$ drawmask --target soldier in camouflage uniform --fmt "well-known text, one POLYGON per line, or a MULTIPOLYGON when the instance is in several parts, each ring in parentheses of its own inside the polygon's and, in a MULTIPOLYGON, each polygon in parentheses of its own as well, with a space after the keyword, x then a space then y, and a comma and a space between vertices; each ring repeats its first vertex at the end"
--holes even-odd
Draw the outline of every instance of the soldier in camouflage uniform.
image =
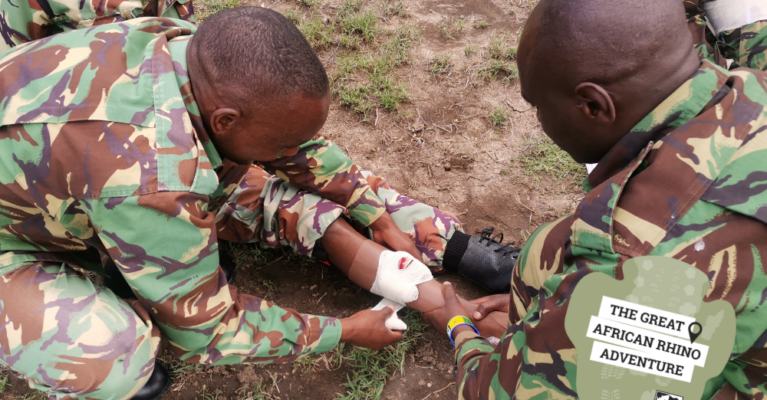
MULTIPOLYGON (((680 4, 666 1, 592 0, 585 2, 542 0, 528 19, 519 48, 520 82, 523 96, 536 107, 544 132, 580 162, 599 162, 584 184, 587 193, 575 213, 539 227, 526 244, 513 274, 511 295, 481 299, 475 318, 490 310, 507 310, 510 324, 496 347, 465 326, 457 327, 455 340, 460 399, 578 399, 576 380, 578 354, 563 328, 570 297, 581 277, 597 271, 623 280, 622 264, 628 259, 648 255, 671 257, 700 268, 711 280, 705 301, 720 299, 730 302, 736 313, 736 338, 730 361, 720 375, 707 381, 703 400, 766 399, 767 387, 767 264, 767 186, 767 72, 744 68, 728 71, 705 58, 701 62, 693 48, 680 4)), ((468 315, 445 284, 446 308, 424 316, 441 330, 453 315, 468 315)), ((763 33, 745 32, 754 26, 743 28, 739 40, 740 50, 765 51, 749 41, 763 33)), ((737 63, 763 68, 764 53, 738 54, 737 63)))
POLYGON ((757 18, 757 20, 735 29, 723 30, 717 34, 711 31, 709 25, 710 19, 702 8, 715 2, 724 3, 732 7, 738 6, 730 1, 724 0, 683 0, 687 17, 688 25, 692 34, 696 49, 701 58, 705 58, 727 69, 727 59, 733 60, 730 69, 746 67, 763 71, 767 70, 767 20, 757 18))
POLYGON ((239 292, 227 283, 219 266, 217 239, 276 247, 290 246, 301 254, 311 255, 323 234, 347 218, 371 229, 374 237, 393 248, 404 238, 426 264, 439 268, 447 240, 461 228, 456 217, 397 194, 383 179, 358 169, 333 143, 315 134, 327 115, 327 79, 319 61, 296 28, 279 14, 263 9, 247 8, 223 11, 199 29, 187 21, 158 18, 143 18, 68 32, 17 46, 0 55, 0 294, 0 361, 24 376, 32 387, 46 392, 53 398, 128 398, 142 388, 153 372, 161 331, 183 361, 206 364, 285 362, 334 348, 340 340, 376 348, 402 337, 383 327, 387 312, 365 312, 346 320, 302 314, 239 292), (277 35, 264 43, 285 43, 279 57, 293 57, 295 52, 311 52, 300 61, 270 60, 275 50, 258 52, 264 60, 227 60, 252 65, 279 65, 281 91, 297 86, 325 93, 319 101, 302 94, 294 105, 251 118, 268 118, 266 139, 248 133, 262 126, 237 125, 237 110, 215 105, 223 99, 204 95, 221 71, 201 60, 224 59, 190 52, 223 46, 226 55, 259 51, 258 40, 242 40, 247 47, 230 49, 217 38, 241 38, 250 35, 277 35), (127 302, 85 278, 81 269, 100 271, 98 252, 110 255, 138 298, 127 302), (317 88, 303 81, 313 67, 326 83, 317 88), (237 127, 239 140, 223 140, 237 127))
POLYGON ((0 52, 22 43, 43 38, 61 32, 127 20, 132 18, 158 16, 195 22, 192 0, 30 0, 26 1, 0 0, 0 52))

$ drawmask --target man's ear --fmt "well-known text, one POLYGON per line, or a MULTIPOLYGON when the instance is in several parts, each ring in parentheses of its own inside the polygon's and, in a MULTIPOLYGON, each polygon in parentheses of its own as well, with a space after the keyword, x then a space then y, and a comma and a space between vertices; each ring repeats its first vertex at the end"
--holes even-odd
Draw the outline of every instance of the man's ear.
POLYGON ((213 131, 212 134, 219 136, 227 133, 238 120, 241 116, 240 111, 230 108, 218 108, 211 114, 210 121, 210 126, 213 131))
POLYGON ((578 108, 584 113, 587 118, 593 119, 598 123, 605 125, 610 125, 616 120, 616 113, 613 100, 610 95, 605 89, 598 85, 590 82, 583 82, 578 85, 575 90, 576 99, 578 103, 578 108))

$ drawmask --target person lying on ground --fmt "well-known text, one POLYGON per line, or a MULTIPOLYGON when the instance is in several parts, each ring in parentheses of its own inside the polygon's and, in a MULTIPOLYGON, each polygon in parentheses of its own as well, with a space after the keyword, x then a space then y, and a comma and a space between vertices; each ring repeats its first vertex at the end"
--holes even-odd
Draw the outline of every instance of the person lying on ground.
MULTIPOLYGON (((466 260, 479 239, 460 233, 460 222, 453 216, 398 194, 381 178, 359 170, 335 145, 316 134, 327 118, 329 102, 328 80, 323 67, 297 28, 277 12, 247 6, 215 14, 199 29, 192 23, 164 18, 141 18, 62 33, 17 46, 0 55, 0 237, 0 316, 5 334, 0 336, 0 360, 27 379, 32 387, 62 399, 74 394, 91 398, 156 398, 169 386, 155 362, 162 332, 175 353, 187 362, 207 364, 283 362, 334 348, 339 341, 378 349, 402 337, 384 325, 393 310, 365 311, 344 320, 303 314, 239 292, 229 284, 219 261, 218 239, 277 247, 286 245, 310 257, 319 243, 331 261, 368 289, 375 287, 382 259, 400 261, 404 254, 437 270, 451 259, 455 265, 470 266, 470 260, 502 260, 509 248, 489 238, 480 244, 490 252, 466 260), (81 271, 101 271, 100 253, 108 255, 128 283, 133 299, 119 299, 112 290, 92 284, 81 271), (352 229, 346 219, 371 230, 373 238, 398 251, 397 256, 352 229), (372 259, 353 260, 363 246, 372 259)), ((438 283, 424 279, 413 302, 413 283, 406 288, 410 297, 393 294, 390 299, 426 311, 442 306, 438 283)), ((385 295, 392 286, 390 280, 379 285, 385 295)))
MULTIPOLYGON (((681 260, 707 273, 711 286, 703 301, 726 300, 736 311, 736 337, 731 359, 722 373, 707 383, 702 399, 765 399, 767 366, 767 308, 762 306, 767 287, 767 271, 762 261, 767 257, 767 191, 762 183, 767 169, 767 73, 747 68, 727 70, 706 59, 699 58, 685 20, 684 7, 677 1, 655 0, 640 2, 622 0, 575 2, 568 0, 542 0, 531 13, 521 38, 518 56, 521 93, 536 109, 543 131, 579 162, 599 162, 585 183, 587 193, 575 213, 539 227, 526 244, 514 270, 510 296, 484 299, 478 312, 489 310, 508 311, 509 325, 499 344, 494 347, 465 324, 453 330, 458 367, 459 399, 576 398, 577 353, 563 329, 570 296, 582 276, 597 271, 622 280, 622 264, 630 258, 648 255, 663 256, 681 260)), ((470 316, 448 283, 444 288, 446 307, 423 316, 439 330, 454 316, 470 316)), ((756 46, 740 59, 761 60, 767 47, 756 46)))

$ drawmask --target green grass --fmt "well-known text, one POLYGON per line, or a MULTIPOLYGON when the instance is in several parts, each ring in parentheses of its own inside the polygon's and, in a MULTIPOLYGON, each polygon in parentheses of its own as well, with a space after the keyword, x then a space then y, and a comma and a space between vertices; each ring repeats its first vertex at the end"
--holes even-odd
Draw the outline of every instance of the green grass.
POLYGON ((338 394, 336 400, 355 400, 380 399, 387 380, 397 372, 403 372, 406 354, 420 341, 424 339, 424 332, 427 326, 421 320, 421 313, 407 308, 402 318, 408 325, 408 329, 405 333, 403 340, 396 344, 379 351, 375 351, 363 348, 353 347, 343 361, 350 367, 347 381, 344 385, 347 389, 346 393, 338 394))
POLYGON ((197 0, 194 4, 195 12, 195 16, 200 23, 211 15, 223 10, 241 6, 240 0, 197 0))
POLYGON ((478 47, 475 43, 470 43, 466 45, 464 49, 464 53, 466 57, 470 57, 478 52, 478 47))
POLYGON ((10 385, 9 381, 8 383, 8 378, 7 371, 3 371, 2 376, 2 378, 0 378, 0 393, 4 393, 10 385))
POLYGON ((360 11, 363 4, 363 0, 346 0, 342 5, 338 12, 339 16, 345 16, 360 11))
POLYGON ((280 399, 274 394, 275 390, 275 385, 269 385, 263 382, 259 382, 254 385, 249 385, 247 384, 237 390, 238 395, 237 400, 267 400, 280 399))
POLYGON ((358 13, 344 14, 340 14, 340 21, 339 21, 342 32, 348 35, 356 34, 361 36, 366 43, 372 43, 376 38, 379 30, 378 27, 378 17, 371 11, 358 13))
POLYGON ((306 8, 316 7, 321 5, 321 0, 296 0, 299 6, 306 8))
POLYGON ((334 41, 333 36, 335 31, 335 27, 334 23, 328 24, 325 23, 319 15, 311 15, 300 23, 298 27, 312 47, 315 50, 328 48, 334 41))
POLYGON ((339 40, 340 45, 345 48, 354 50, 358 49, 362 41, 359 36, 345 34, 341 34, 339 40))
POLYGON ((221 393, 222 392, 218 389, 212 393, 207 392, 207 390, 206 385, 203 385, 202 389, 202 393, 198 396, 195 397, 195 400, 218 400, 221 393))
MULTIPOLYGON (((397 29, 389 29, 381 24, 379 20, 405 16, 405 4, 401 1, 381 0, 380 7, 365 7, 364 0, 346 0, 340 7, 335 17, 329 23, 326 17, 317 15, 313 12, 303 16, 300 11, 288 11, 283 14, 296 25, 316 51, 324 50, 336 47, 328 57, 328 63, 338 65, 328 70, 331 83, 331 93, 336 101, 353 111, 363 114, 363 121, 370 121, 366 114, 375 109, 393 111, 398 111, 401 104, 406 102, 411 98, 407 88, 393 72, 402 65, 410 62, 409 53, 413 42, 420 39, 420 30, 413 24, 401 23, 397 29)), ((307 1, 319 2, 321 0, 295 0, 300 2, 307 1)))
POLYGON ((22 400, 46 400, 49 398, 48 395, 42 392, 37 390, 33 390, 24 394, 20 397, 17 399, 22 400))
POLYGON ((455 20, 449 20, 440 24, 439 29, 443 37, 447 40, 456 40, 457 36, 462 32, 466 22, 464 18, 459 18, 455 20))
POLYGON ((487 80, 491 80, 500 78, 507 82, 518 78, 518 71, 516 63, 517 48, 507 44, 503 36, 499 37, 493 34, 488 49, 489 58, 484 62, 478 71, 479 76, 487 80))
POLYGON ((400 82, 390 73, 403 64, 409 62, 409 51, 413 42, 420 37, 420 31, 412 25, 403 25, 393 33, 373 51, 350 53, 338 57, 338 68, 333 77, 332 94, 338 97, 341 105, 348 107, 354 111, 367 115, 368 111, 380 107, 390 111, 398 111, 399 105, 407 101, 410 96, 404 84, 400 82))
POLYGON ((524 143, 525 147, 518 159, 519 164, 523 169, 526 176, 543 174, 548 175, 556 181, 566 180, 576 185, 581 184, 586 175, 586 167, 573 160, 571 156, 554 143, 546 136, 542 135, 528 140, 524 143))
POLYGON ((502 105, 497 108, 488 114, 489 119, 490 119, 493 126, 504 126, 508 125, 508 118, 510 117, 510 113, 502 105))
POLYGON ((507 45, 505 41, 505 37, 500 37, 493 35, 488 49, 489 54, 491 59, 514 61, 516 60, 517 48, 512 46, 507 45))
POLYGON ((391 18, 395 16, 400 17, 404 17, 406 14, 404 2, 400 1, 396 3, 385 1, 387 0, 381 0, 381 12, 382 18, 386 21, 391 18))
POLYGON ((477 20, 479 21, 475 21, 473 25, 474 29, 484 29, 490 26, 490 24, 485 20, 477 20))
POLYGON ((434 57, 430 63, 430 73, 434 76, 447 72, 451 66, 451 54, 446 52, 440 55, 434 57))
POLYGON ((302 17, 294 10, 289 10, 283 13, 283 15, 289 20, 298 26, 302 20, 302 17))

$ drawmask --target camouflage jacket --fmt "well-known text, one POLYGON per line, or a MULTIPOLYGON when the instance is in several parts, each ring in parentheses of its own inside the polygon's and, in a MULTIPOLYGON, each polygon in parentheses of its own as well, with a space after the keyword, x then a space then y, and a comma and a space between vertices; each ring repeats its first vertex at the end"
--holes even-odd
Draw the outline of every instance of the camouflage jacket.
POLYGON ((727 59, 733 60, 729 68, 745 67, 764 71, 767 70, 767 21, 762 20, 754 22, 736 29, 720 32, 718 36, 708 28, 706 13, 701 6, 707 3, 711 3, 718 0, 683 0, 689 28, 694 40, 694 44, 700 58, 708 60, 723 67, 727 67, 727 59))
MULTIPOLYGON (((218 281, 217 274, 201 276, 197 271, 218 269, 217 238, 224 235, 230 240, 275 242, 280 238, 258 237, 253 228, 261 217, 227 201, 249 168, 221 159, 203 128, 186 70, 186 47, 197 26, 185 21, 162 18, 142 18, 73 31, 22 44, 0 54, 0 214, 0 276, 5 266, 40 260, 83 265, 86 250, 94 248, 111 255, 136 290, 139 299, 174 346, 187 360, 209 363, 284 361, 305 353, 326 351, 337 344, 342 329, 336 319, 303 315, 250 296, 237 295, 236 289, 218 281)), ((350 216, 368 225, 385 210, 353 163, 333 144, 321 138, 305 144, 297 155, 277 160, 273 166, 284 179, 345 206, 350 216)))
POLYGON ((87 0, 32 0, 26 1, 0 0, 0 53, 19 44, 49 36, 61 32, 121 21, 139 17, 159 16, 195 22, 191 0, 87 0))
POLYGON ((709 380, 702 399, 764 398, 767 391, 767 306, 767 267, 761 261, 767 258, 767 191, 764 184, 767 174, 767 73, 744 69, 729 72, 705 60, 698 71, 646 117, 607 154, 588 178, 588 192, 575 213, 540 227, 525 245, 513 275, 509 327, 496 348, 472 333, 460 333, 456 339, 461 398, 486 399, 577 398, 576 373, 578 354, 563 328, 570 295, 581 277, 594 271, 622 280, 622 263, 628 259, 644 255, 671 256, 706 272, 711 286, 704 300, 724 299, 734 307, 737 317, 737 335, 730 362, 720 376, 709 380))

